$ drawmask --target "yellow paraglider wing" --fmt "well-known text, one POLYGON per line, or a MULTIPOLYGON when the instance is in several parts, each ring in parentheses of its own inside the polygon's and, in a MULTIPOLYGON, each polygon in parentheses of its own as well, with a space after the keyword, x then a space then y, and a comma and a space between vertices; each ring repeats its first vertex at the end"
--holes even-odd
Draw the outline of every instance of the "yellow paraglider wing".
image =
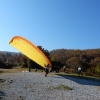
POLYGON ((48 65, 52 66, 51 62, 49 60, 40 49, 39 50, 36 46, 26 39, 20 36, 16 36, 12 38, 9 43, 11 45, 21 52, 23 54, 29 58, 37 63, 41 66, 45 68, 45 65, 50 64, 48 65))

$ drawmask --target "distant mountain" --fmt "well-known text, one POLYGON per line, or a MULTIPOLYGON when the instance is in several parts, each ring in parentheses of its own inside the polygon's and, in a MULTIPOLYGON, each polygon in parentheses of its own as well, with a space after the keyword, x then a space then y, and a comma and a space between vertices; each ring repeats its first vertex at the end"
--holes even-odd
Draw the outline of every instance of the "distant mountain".
POLYGON ((6 54, 10 53, 12 55, 19 54, 23 54, 20 52, 16 52, 4 51, 0 51, 0 54, 8 55, 6 54))

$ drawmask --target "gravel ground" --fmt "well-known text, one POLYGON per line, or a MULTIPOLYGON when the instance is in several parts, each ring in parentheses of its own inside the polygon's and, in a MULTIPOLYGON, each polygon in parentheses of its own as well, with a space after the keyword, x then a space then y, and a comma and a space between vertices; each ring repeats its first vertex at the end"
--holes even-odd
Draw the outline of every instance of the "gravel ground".
POLYGON ((100 82, 98 81, 88 80, 75 78, 66 76, 66 77, 59 76, 57 75, 53 75, 49 73, 48 77, 46 77, 45 78, 44 73, 26 72, 22 72, 20 73, 11 73, 1 74, 0 77, 0 100, 100 100, 100 82), (72 89, 72 90, 64 88, 66 87, 66 86, 72 89))

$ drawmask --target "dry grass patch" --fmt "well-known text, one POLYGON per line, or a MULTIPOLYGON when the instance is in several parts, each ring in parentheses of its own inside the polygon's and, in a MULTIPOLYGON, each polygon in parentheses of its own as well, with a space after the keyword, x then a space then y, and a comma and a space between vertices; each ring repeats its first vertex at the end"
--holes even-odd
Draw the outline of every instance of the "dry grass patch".
POLYGON ((51 86, 50 88, 49 86, 49 90, 55 90, 53 89, 64 90, 72 90, 74 89, 70 87, 65 85, 59 84, 61 85, 59 85, 55 87, 51 86))
POLYGON ((57 89, 62 90, 60 89, 67 90, 74 90, 72 88, 65 85, 59 84, 61 85, 59 85, 56 87, 54 88, 57 89))

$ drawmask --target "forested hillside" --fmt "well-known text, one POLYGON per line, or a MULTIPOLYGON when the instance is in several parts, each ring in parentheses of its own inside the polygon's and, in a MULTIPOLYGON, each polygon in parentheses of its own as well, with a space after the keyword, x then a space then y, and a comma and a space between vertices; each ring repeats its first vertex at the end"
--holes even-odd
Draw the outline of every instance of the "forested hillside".
POLYGON ((62 67, 66 67, 67 71, 70 72, 75 72, 76 74, 78 66, 81 66, 82 67, 82 71, 86 74, 92 75, 92 74, 96 76, 97 74, 97 77, 100 73, 100 49, 94 49, 80 50, 76 50, 68 49, 70 50, 66 49, 56 49, 58 50, 54 50, 50 52, 50 57, 52 62, 55 67, 61 69, 62 67), (62 66, 57 66, 60 65, 62 66))
MULTIPOLYGON (((68 73, 77 73, 77 69, 80 65, 82 68, 82 70, 83 74, 90 75, 99 76, 100 74, 100 49, 93 49, 81 50, 63 49, 59 49, 53 50, 49 52, 49 51, 44 49, 44 48, 41 47, 43 46, 38 46, 39 49, 44 52, 45 55, 49 58, 52 63, 53 69, 54 70, 59 72, 60 71, 66 71, 68 73)), ((20 53, 10 52, 1 51, 0 54, 0 68, 12 68, 14 66, 27 67, 30 61, 30 59, 25 56, 24 55, 20 53)), ((31 61, 31 67, 34 68, 41 68, 40 66, 33 61, 31 61)))
MULTIPOLYGON (((27 57, 21 53, 19 52, 20 53, 10 52, 4 51, 0 51, 0 68, 11 68, 19 66, 19 67, 24 68, 26 67, 27 69, 30 64, 31 68, 44 69, 42 67, 33 61, 31 60, 27 57)), ((47 58, 51 59, 49 57, 49 51, 46 49, 42 48, 42 46, 37 46, 40 50, 44 52, 44 53, 47 57, 47 58)))

